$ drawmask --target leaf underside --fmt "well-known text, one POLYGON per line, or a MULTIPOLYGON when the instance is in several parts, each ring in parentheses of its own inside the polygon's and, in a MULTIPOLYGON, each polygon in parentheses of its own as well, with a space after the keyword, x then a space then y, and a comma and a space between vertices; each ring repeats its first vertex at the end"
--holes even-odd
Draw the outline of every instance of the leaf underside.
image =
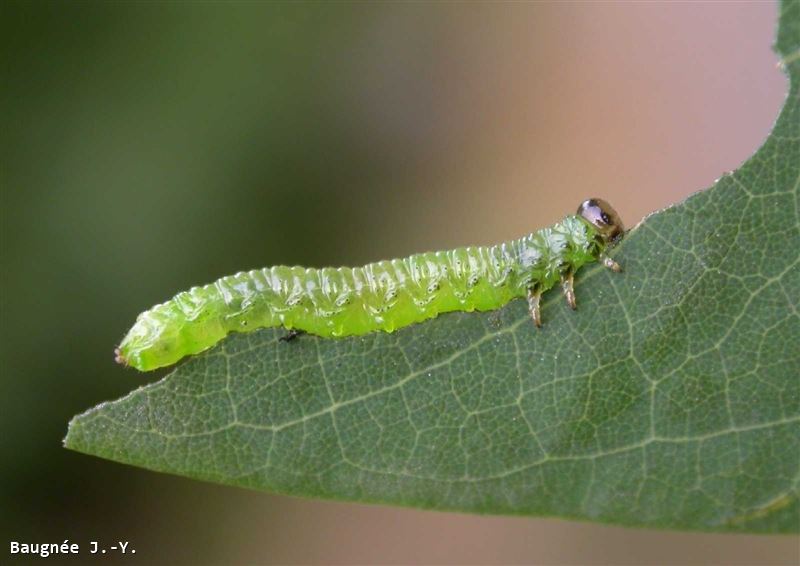
POLYGON ((65 442, 67 448, 158 471, 278 493, 469 512, 564 517, 639 526, 714 531, 793 532, 800 530, 800 240, 800 1, 783 3, 777 45, 791 78, 790 95, 769 139, 739 170, 681 204, 647 217, 614 254, 626 271, 617 275, 598 267, 582 271, 576 286, 582 306, 576 314, 563 307, 559 293, 550 293, 544 304, 545 328, 537 332, 522 300, 491 313, 454 313, 389 334, 334 340, 305 336, 288 343, 277 340, 285 331, 272 329, 231 336, 212 350, 183 363, 164 379, 73 418, 65 442))

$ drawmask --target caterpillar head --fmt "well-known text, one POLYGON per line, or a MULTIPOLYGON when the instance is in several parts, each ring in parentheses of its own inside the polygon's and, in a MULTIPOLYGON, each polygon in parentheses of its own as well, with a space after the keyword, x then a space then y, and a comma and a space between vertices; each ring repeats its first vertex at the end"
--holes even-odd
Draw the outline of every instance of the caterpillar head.
POLYGON ((592 225, 598 232, 608 246, 613 246, 623 237, 625 229, 623 224, 618 214, 608 202, 598 198, 591 198, 581 203, 578 209, 577 214, 592 225))

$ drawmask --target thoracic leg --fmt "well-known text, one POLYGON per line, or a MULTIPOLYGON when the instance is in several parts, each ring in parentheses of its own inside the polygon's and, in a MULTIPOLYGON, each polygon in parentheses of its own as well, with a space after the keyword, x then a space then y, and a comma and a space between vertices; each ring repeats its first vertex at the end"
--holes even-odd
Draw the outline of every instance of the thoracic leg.
POLYGON ((540 300, 541 292, 532 288, 528 289, 527 298, 530 314, 534 323, 537 327, 541 327, 540 300))
POLYGON ((620 265, 608 256, 602 256, 601 261, 602 265, 611 270, 618 273, 622 271, 622 269, 620 265))
POLYGON ((574 310, 576 309, 576 298, 574 290, 574 278, 573 273, 570 271, 561 275, 561 283, 564 295, 570 307, 574 310))

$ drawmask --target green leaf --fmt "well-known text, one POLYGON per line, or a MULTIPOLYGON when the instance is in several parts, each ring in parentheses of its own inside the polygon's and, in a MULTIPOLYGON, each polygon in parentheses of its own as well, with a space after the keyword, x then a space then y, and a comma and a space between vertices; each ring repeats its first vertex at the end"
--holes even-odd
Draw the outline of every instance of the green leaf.
POLYGON ((212 350, 181 365, 166 378, 114 402, 102 404, 73 419, 64 444, 71 449, 159 471, 278 493, 471 512, 555 516, 641 526, 722 531, 797 532, 800 527, 800 311, 800 1, 783 3, 777 46, 791 77, 791 92, 772 134, 759 151, 737 171, 679 205, 650 216, 631 233, 615 256, 626 268, 620 276, 598 267, 584 271, 578 281, 579 312, 569 312, 557 291, 549 294, 544 307, 545 329, 536 331, 521 300, 499 311, 480 314, 453 313, 397 332, 334 341, 305 336, 291 343, 277 341, 284 332, 270 329, 230 337, 212 350))

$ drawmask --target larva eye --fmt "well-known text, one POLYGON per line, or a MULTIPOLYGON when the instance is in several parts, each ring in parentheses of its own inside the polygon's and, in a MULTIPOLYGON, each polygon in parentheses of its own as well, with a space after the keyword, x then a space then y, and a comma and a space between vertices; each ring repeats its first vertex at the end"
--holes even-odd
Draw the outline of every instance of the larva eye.
POLYGON ((578 209, 577 214, 592 225, 601 235, 606 242, 612 244, 617 242, 624 235, 624 226, 619 216, 612 206, 607 202, 598 198, 592 198, 582 202, 578 209))

